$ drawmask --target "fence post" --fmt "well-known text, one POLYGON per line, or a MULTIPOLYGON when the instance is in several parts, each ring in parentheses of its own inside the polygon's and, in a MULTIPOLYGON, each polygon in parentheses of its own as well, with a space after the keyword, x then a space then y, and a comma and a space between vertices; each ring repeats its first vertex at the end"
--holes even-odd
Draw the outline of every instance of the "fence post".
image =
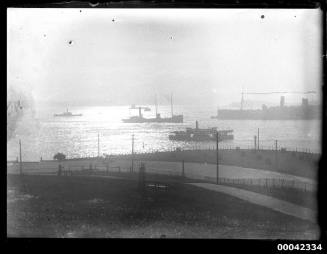
POLYGON ((62 174, 62 168, 61 164, 59 164, 58 169, 58 176, 61 176, 62 174))
POLYGON ((216 179, 218 185, 219 183, 219 143, 218 145, 219 141, 219 134, 217 130, 216 137, 216 151, 217 149, 216 154, 216 179))
POLYGON ((277 171, 278 169, 278 147, 277 142, 279 141, 275 140, 275 164, 277 171))
POLYGON ((141 163, 141 165, 139 169, 139 188, 141 192, 142 190, 142 193, 145 189, 145 173, 146 169, 145 168, 145 164, 143 163, 141 163))
POLYGON ((19 140, 19 154, 20 160, 18 161, 20 161, 19 165, 20 169, 20 175, 24 174, 23 173, 22 168, 22 159, 21 144, 21 140, 19 140))
POLYGON ((254 135, 254 150, 257 150, 257 137, 258 136, 254 135))

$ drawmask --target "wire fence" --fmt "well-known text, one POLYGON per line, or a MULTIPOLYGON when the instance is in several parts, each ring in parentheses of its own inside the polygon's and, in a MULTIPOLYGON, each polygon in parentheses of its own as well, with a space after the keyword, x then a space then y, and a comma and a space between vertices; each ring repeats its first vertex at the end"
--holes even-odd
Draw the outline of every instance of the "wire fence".
POLYGON ((235 179, 227 178, 219 178, 219 183, 223 184, 244 185, 259 186, 267 188, 267 189, 272 188, 287 188, 300 190, 305 192, 310 191, 308 192, 312 192, 316 191, 316 185, 310 183, 293 180, 284 179, 276 178, 239 178, 235 179))
MULTIPOLYGON (((283 153, 294 153, 306 155, 320 156, 320 153, 314 150, 306 149, 296 149, 298 148, 292 149, 283 148, 283 147, 277 149, 277 150, 273 147, 266 146, 259 149, 255 149, 248 146, 248 148, 241 148, 237 146, 233 147, 234 146, 220 146, 218 150, 221 151, 242 151, 271 152, 275 152, 277 151, 283 153)), ((189 148, 179 148, 160 150, 153 150, 150 152, 144 152, 124 153, 119 153, 102 155, 100 158, 119 157, 126 157, 144 155, 148 155, 162 153, 184 152, 191 151, 215 151, 217 150, 215 146, 201 147, 194 146, 189 148)), ((75 160, 84 159, 96 159, 100 157, 95 156, 89 156, 85 157, 79 156, 69 157, 67 159, 75 160)))
MULTIPOLYGON (((97 161, 89 162, 77 164, 65 164, 57 162, 47 163, 36 162, 34 163, 23 163, 23 173, 26 174, 49 175, 72 176, 111 176, 113 175, 118 176, 123 173, 138 173, 141 163, 140 161, 135 161, 132 169, 130 160, 118 165, 111 165, 105 161, 97 161)), ((174 176, 182 177, 186 179, 199 180, 217 184, 216 171, 213 169, 209 169, 206 173, 205 168, 201 168, 201 164, 191 163, 154 162, 145 162, 146 170, 146 174, 174 176)), ((268 177, 242 178, 236 176, 232 178, 224 177, 218 177, 218 183, 221 184, 244 185, 249 186, 259 186, 268 189, 275 188, 290 189, 295 189, 306 192, 315 192, 317 187, 316 184, 299 180, 286 179, 273 177, 267 178, 268 177)), ((7 172, 17 174, 19 173, 19 163, 7 163, 7 172)))
MULTIPOLYGON (((261 146, 258 150, 253 147, 249 145, 250 146, 239 146, 223 145, 219 145, 218 151, 240 151, 238 150, 246 151, 268 151, 277 152, 275 151, 284 152, 290 152, 308 154, 315 154, 320 155, 320 152, 316 149, 302 148, 292 147, 277 147, 277 149, 273 146, 261 146)), ((168 149, 155 150, 147 151, 141 151, 143 152, 138 151, 134 152, 134 155, 145 155, 159 153, 171 152, 196 151, 213 151, 217 150, 215 146, 202 146, 198 145, 200 146, 182 147, 176 147, 168 149)), ((110 154, 104 155, 104 157, 113 156, 131 156, 132 154, 127 152, 125 153, 120 153, 110 154)), ((93 157, 86 157, 89 158, 95 158, 93 157)), ((81 158, 83 157, 79 157, 77 158, 81 158)))
MULTIPOLYGON (((271 152, 275 152, 277 151, 283 153, 294 153, 306 155, 320 156, 320 150, 318 149, 303 148, 291 147, 287 147, 277 146, 277 150, 275 146, 262 146, 258 149, 254 148, 254 146, 248 145, 243 146, 229 145, 225 145, 219 144, 219 151, 242 151, 271 152)), ((162 149, 157 150, 153 149, 146 151, 134 151, 134 156, 143 155, 148 155, 161 153, 174 152, 200 151, 216 151, 216 145, 193 145, 195 146, 181 147, 174 147, 162 149)), ((72 155, 67 155, 65 159, 73 160, 88 159, 106 158, 113 157, 117 157, 122 156, 120 157, 132 156, 132 152, 126 152, 124 153, 104 153, 100 156, 92 155, 84 155, 84 156, 76 154, 72 155)), ((52 158, 44 159, 43 160, 41 155, 39 160, 48 161, 52 160, 52 158)), ((16 157, 16 160, 11 160, 7 162, 18 162, 18 157, 16 157)))

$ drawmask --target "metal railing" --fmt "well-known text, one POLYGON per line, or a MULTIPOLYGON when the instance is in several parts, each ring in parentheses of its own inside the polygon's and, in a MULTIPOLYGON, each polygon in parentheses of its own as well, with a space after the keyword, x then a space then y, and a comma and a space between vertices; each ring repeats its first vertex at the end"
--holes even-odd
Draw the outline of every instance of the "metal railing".
MULTIPOLYGON (((229 178, 219 177, 219 183, 222 184, 243 185, 252 186, 260 186, 268 189, 273 188, 281 188, 285 189, 288 188, 300 190, 306 192, 312 192, 316 191, 317 185, 299 180, 294 180, 278 178, 229 178)), ((102 163, 95 163, 91 165, 81 165, 83 166, 70 165, 62 166, 60 176, 108 176, 114 173, 115 175, 125 173, 132 173, 130 167, 114 166, 109 166, 102 163)), ((187 179, 206 181, 212 183, 216 183, 216 177, 211 176, 201 175, 201 168, 196 173, 194 170, 188 171, 186 163, 183 170, 181 162, 181 168, 171 169, 169 167, 161 169, 151 166, 146 169, 146 174, 157 175, 162 175, 183 177, 187 179)), ((59 164, 46 168, 41 167, 37 168, 32 168, 28 170, 24 169, 24 174, 29 175, 58 175, 59 164)), ((140 166, 140 162, 136 162, 134 170, 134 173, 137 173, 140 166)), ((11 173, 19 173, 19 167, 17 167, 15 171, 11 171, 11 173)))

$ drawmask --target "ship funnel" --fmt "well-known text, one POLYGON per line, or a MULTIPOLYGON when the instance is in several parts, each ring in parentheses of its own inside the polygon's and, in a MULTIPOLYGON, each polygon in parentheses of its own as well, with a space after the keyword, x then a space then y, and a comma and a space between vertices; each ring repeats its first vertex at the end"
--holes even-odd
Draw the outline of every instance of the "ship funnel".
POLYGON ((285 104, 285 96, 281 96, 280 99, 280 107, 283 107, 285 104))
POLYGON ((199 126, 198 125, 198 121, 196 121, 196 128, 197 130, 199 126))
POLYGON ((302 98, 302 106, 308 106, 309 105, 308 100, 307 98, 302 98))

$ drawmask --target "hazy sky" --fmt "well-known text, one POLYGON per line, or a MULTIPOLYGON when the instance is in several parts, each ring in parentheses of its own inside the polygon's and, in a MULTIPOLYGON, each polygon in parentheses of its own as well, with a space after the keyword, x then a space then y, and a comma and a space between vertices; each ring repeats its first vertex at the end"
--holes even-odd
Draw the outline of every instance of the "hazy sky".
MULTIPOLYGON (((8 86, 31 93, 35 100, 51 103, 58 102, 76 104, 111 104, 152 103, 156 92, 161 103, 167 103, 165 96, 173 91, 176 104, 189 103, 199 103, 215 105, 222 105, 239 101, 242 88, 249 92, 294 91, 314 90, 320 92, 321 77, 321 35, 320 30, 321 14, 320 10, 289 10, 209 9, 12 9, 8 10, 8 86)), ((269 100, 279 101, 279 96, 247 96, 248 99, 269 100)), ((288 94, 287 101, 300 101, 300 94, 293 97, 288 94)))

